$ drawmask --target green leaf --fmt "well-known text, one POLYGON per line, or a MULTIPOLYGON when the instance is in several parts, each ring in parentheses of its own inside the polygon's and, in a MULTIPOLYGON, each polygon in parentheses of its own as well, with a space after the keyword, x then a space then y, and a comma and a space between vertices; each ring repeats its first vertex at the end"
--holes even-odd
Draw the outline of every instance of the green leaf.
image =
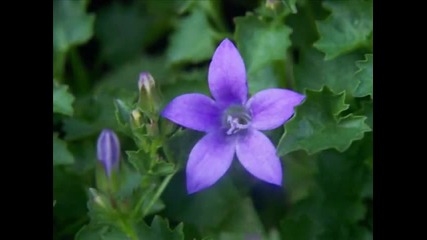
POLYGON ((184 238, 183 228, 183 224, 181 223, 173 229, 170 229, 169 222, 156 215, 152 221, 150 228, 144 222, 137 228, 138 234, 139 239, 150 240, 183 240, 184 238))
POLYGON ((319 229, 317 229, 315 223, 306 215, 304 215, 298 218, 291 218, 289 217, 283 220, 280 226, 281 228, 281 235, 282 239, 305 240, 316 240, 319 233, 319 229))
POLYGON ((215 50, 214 33, 210 26, 204 11, 196 7, 191 14, 180 21, 175 32, 171 35, 170 44, 167 50, 167 57, 170 63, 175 64, 183 62, 196 63, 209 59, 215 50))
POLYGON ((235 38, 240 52, 244 60, 248 75, 254 74, 255 72, 277 60, 285 60, 287 49, 292 45, 289 37, 292 31, 288 26, 281 24, 280 25, 267 23, 259 19, 255 16, 247 15, 247 16, 235 18, 236 26, 235 38))
POLYGON ((73 164, 74 162, 74 158, 71 152, 68 150, 66 142, 58 138, 58 134, 54 133, 53 136, 53 165, 66 165, 73 164))
POLYGON ((348 95, 353 95, 359 83, 359 79, 355 77, 354 73, 358 70, 354 63, 362 57, 357 53, 351 53, 329 61, 324 60, 321 53, 313 49, 301 51, 299 62, 295 65, 294 74, 297 90, 301 92, 305 89, 315 90, 319 90, 323 87, 326 86, 337 94, 345 90, 348 95))
POLYGON ((340 153, 334 150, 326 150, 310 159, 316 163, 315 185, 310 189, 309 196, 293 204, 285 219, 281 225, 282 238, 289 239, 368 239, 371 234, 367 229, 361 226, 361 221, 369 216, 366 210, 366 206, 363 202, 367 183, 372 182, 371 174, 367 166, 360 160, 358 152, 360 148, 357 144, 353 144, 349 150, 344 153, 340 153))
POLYGON ((360 83, 356 88, 354 96, 359 97, 363 97, 369 95, 373 97, 373 54, 366 54, 365 56, 365 60, 359 61, 356 62, 356 64, 359 69, 354 76, 358 79, 359 79, 360 83))
POLYGON ((298 13, 296 6, 296 4, 297 0, 282 0, 282 1, 285 5, 287 7, 291 10, 291 12, 295 14, 298 13))
POLYGON ((76 235, 76 240, 128 240, 129 238, 128 236, 114 227, 103 225, 88 224, 81 229, 80 230, 76 235))
POLYGON ((254 94, 262 90, 270 88, 275 88, 279 87, 279 83, 284 77, 283 67, 284 65, 284 61, 276 61, 271 64, 264 67, 254 73, 247 76, 248 85, 250 94, 254 94))
POLYGON ((263 233, 263 228, 262 224, 250 198, 246 198, 241 200, 240 204, 235 208, 230 213, 226 219, 221 223, 221 231, 225 231, 229 233, 237 233, 245 235, 258 235, 263 233))
POLYGON ((89 2, 85 0, 69 1, 57 0, 53 2, 53 44, 55 51, 65 52, 72 46, 85 43, 87 41, 92 37, 95 15, 86 13, 86 8, 89 2))
POLYGON ((57 113, 66 114, 64 115, 72 116, 73 114, 73 106, 72 106, 75 99, 73 95, 68 91, 68 86, 66 85, 62 85, 54 84, 53 93, 53 111, 57 113))
POLYGON ((101 47, 101 55, 110 63, 114 65, 122 64, 129 60, 138 57, 144 48, 144 39, 147 33, 146 29, 148 25, 147 19, 140 8, 134 4, 125 4, 118 2, 113 2, 113 3, 100 10, 97 17, 95 33, 101 47))
POLYGON ((165 208, 165 216, 174 221, 185 222, 187 225, 195 227, 198 231, 209 232, 219 229, 222 224, 237 208, 241 206, 241 198, 227 175, 223 177, 212 187, 191 195, 187 193, 185 185, 185 171, 177 173, 165 190, 162 198, 167 208, 165 208))
POLYGON ((142 175, 147 175, 150 168, 150 162, 151 160, 148 154, 142 150, 137 150, 139 151, 126 151, 126 153, 128 156, 128 160, 133 167, 142 175))
POLYGON ((332 12, 330 16, 325 20, 317 23, 318 30, 321 38, 313 45, 326 54, 325 60, 331 60, 342 54, 347 53, 361 46, 366 45, 373 30, 373 6, 372 1, 354 0, 348 0, 344 1, 327 1, 323 2, 323 6, 332 12))
POLYGON ((351 114, 343 117, 338 115, 349 107, 344 102, 345 94, 334 95, 329 89, 326 88, 321 91, 306 91, 307 98, 301 106, 297 107, 295 116, 285 125, 285 133, 282 137, 278 145, 278 154, 282 156, 290 152, 298 150, 304 150, 311 154, 330 148, 334 148, 340 151, 346 150, 354 140, 361 139, 370 128, 365 123, 366 117, 362 116, 355 116, 351 114))

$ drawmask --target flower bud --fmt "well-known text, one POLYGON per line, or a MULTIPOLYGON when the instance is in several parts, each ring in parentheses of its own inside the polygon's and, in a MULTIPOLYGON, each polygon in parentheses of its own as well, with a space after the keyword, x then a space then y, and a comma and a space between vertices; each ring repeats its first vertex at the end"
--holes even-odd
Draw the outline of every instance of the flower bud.
POLYGON ((158 98, 155 87, 155 81, 151 74, 147 72, 142 72, 140 75, 138 83, 139 93, 139 99, 138 104, 141 110, 145 113, 151 116, 155 113, 156 109, 156 105, 158 101, 158 98))
POLYGON ((142 72, 140 75, 138 83, 138 87, 140 91, 140 92, 144 91, 149 95, 151 95, 152 90, 155 86, 155 82, 154 79, 150 73, 146 72, 142 72))
POLYGON ((120 156, 120 143, 118 138, 114 131, 108 129, 104 129, 101 133, 98 139, 97 144, 97 157, 99 161, 103 164, 106 174, 110 179, 112 170, 117 167, 119 162, 120 156))
POLYGON ((136 109, 134 109, 131 113, 131 123, 136 127, 140 127, 141 125, 141 118, 142 116, 140 111, 136 109))
POLYGON ((278 7, 279 1, 280 0, 266 0, 266 7, 272 9, 272 10, 276 9, 277 5, 278 7))

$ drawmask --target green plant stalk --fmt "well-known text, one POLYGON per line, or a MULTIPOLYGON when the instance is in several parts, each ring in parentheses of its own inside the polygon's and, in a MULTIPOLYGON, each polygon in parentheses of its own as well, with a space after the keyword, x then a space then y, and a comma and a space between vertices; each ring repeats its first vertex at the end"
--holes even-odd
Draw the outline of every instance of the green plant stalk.
POLYGON ((163 192, 166 187, 172 178, 175 174, 175 172, 166 177, 161 184, 157 190, 155 194, 145 209, 143 209, 142 215, 145 216, 154 204, 158 199, 163 192))

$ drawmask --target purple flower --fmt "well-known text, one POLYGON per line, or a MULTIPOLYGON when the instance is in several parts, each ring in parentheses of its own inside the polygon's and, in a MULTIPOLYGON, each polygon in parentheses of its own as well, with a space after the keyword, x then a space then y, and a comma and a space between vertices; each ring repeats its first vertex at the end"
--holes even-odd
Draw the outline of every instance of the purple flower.
POLYGON ((101 133, 98 139, 97 144, 97 157, 99 161, 103 164, 107 176, 110 177, 113 168, 117 167, 120 157, 120 143, 116 134, 112 130, 108 129, 104 129, 101 133))
POLYGON ((282 168, 274 146, 271 142, 260 130, 270 130, 280 126, 290 119, 294 112, 294 107, 300 104, 305 97, 302 95, 286 89, 268 89, 259 92, 247 100, 248 90, 244 63, 237 49, 230 40, 226 39, 216 49, 209 67, 208 78, 209 88, 214 100, 204 95, 196 93, 186 94, 177 97, 170 102, 162 112, 162 116, 182 126, 207 133, 194 147, 189 156, 186 169, 187 181, 187 192, 193 193, 213 185, 229 168, 236 152, 239 162, 254 176, 271 184, 282 185, 282 168))

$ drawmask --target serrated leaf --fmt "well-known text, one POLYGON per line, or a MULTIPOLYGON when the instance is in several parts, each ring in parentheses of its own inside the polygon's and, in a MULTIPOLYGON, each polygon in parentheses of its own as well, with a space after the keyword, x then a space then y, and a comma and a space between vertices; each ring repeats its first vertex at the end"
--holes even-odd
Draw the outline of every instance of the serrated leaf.
POLYGON ((152 168, 150 173, 153 175, 162 176, 164 176, 172 174, 175 170, 175 164, 163 161, 157 161, 152 168))
POLYGON ((53 165, 66 165, 73 164, 74 162, 74 158, 71 152, 68 150, 66 142, 58 138, 58 134, 53 133, 53 165))
POLYGON ((175 32, 171 35, 170 44, 167 50, 167 59, 173 64, 184 62, 197 63, 209 59, 212 55, 215 48, 214 43, 214 33, 208 22, 207 17, 204 11, 196 7, 192 12, 192 13, 180 21, 175 32), (199 33, 203 32, 203 34, 199 33))
POLYGON ((70 1, 55 0, 57 1, 53 1, 53 46, 56 51, 64 52, 68 50, 69 47, 84 43, 90 39, 93 35, 93 30, 95 15, 86 13, 86 9, 88 1, 84 0, 70 1))
POLYGON ((342 54, 347 53, 365 44, 369 41, 368 37, 372 33, 373 27, 373 5, 372 1, 354 0, 348 0, 344 1, 327 1, 323 2, 323 6, 331 11, 331 15, 323 21, 317 22, 318 30, 321 38, 313 45, 326 54, 325 56, 325 60, 331 60, 342 54))
POLYGON ((344 117, 338 117, 340 113, 348 108, 348 105, 344 103, 345 94, 334 95, 329 89, 325 88, 320 91, 306 91, 307 98, 303 104, 296 109, 296 113, 292 120, 285 124, 285 133, 282 137, 278 145, 278 154, 282 156, 290 152, 298 150, 304 150, 311 154, 327 149, 332 148, 342 151, 346 150, 354 140, 360 139, 365 135, 363 134, 371 129, 365 124, 366 117, 362 116, 355 116, 351 114, 344 117))
POLYGON ((73 114, 73 104, 75 100, 75 98, 68 90, 68 86, 66 85, 62 85, 54 84, 53 91, 53 111, 57 113, 66 114, 64 115, 72 116, 73 114))
POLYGON ((354 96, 359 97, 363 97, 369 95, 373 97, 373 54, 366 54, 365 56, 365 60, 359 61, 356 62, 356 64, 359 69, 356 73, 355 76, 360 82, 355 91, 354 96))
POLYGON ((151 223, 151 225, 149 228, 144 222, 137 228, 138 234, 139 239, 150 240, 183 240, 184 238, 183 228, 183 224, 181 223, 173 229, 170 228, 168 221, 163 219, 156 215, 151 223))
POLYGON ((128 160, 133 167, 142 175, 147 175, 150 168, 150 162, 151 160, 148 154, 142 150, 137 150, 139 151, 126 151, 126 153, 128 156, 128 160))
POLYGON ((289 37, 293 30, 284 24, 276 25, 267 23, 259 19, 255 16, 247 15, 247 16, 235 18, 236 26, 235 38, 240 52, 244 60, 248 75, 254 74, 257 71, 274 61, 279 60, 284 60, 286 56, 287 50, 291 45, 291 42, 289 37))
POLYGON ((321 53, 314 49, 302 50, 299 59, 299 63, 296 64, 294 70, 294 74, 297 90, 301 92, 306 89, 315 90, 319 90, 323 87, 326 86, 336 94, 346 91, 346 94, 353 95, 359 83, 359 79, 355 77, 354 73, 358 70, 354 63, 362 57, 357 53, 351 53, 329 61, 324 60, 321 53))

